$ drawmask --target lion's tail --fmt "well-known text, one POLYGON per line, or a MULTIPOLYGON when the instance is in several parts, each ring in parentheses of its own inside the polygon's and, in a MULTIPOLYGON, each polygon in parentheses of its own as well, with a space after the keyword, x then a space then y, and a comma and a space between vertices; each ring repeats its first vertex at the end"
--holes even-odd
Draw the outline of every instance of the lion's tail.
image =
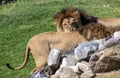
POLYGON ((13 68, 8 62, 6 65, 7 67, 14 70, 22 69, 26 64, 28 60, 30 52, 30 49, 27 45, 26 50, 25 58, 23 64, 22 64, 18 67, 13 68))

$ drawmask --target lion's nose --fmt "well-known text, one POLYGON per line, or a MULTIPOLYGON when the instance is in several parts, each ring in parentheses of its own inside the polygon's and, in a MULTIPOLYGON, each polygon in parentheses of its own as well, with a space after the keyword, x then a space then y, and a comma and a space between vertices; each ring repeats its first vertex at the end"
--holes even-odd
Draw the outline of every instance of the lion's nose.
POLYGON ((77 29, 78 27, 79 29, 79 25, 75 22, 74 22, 70 25, 73 27, 77 29))

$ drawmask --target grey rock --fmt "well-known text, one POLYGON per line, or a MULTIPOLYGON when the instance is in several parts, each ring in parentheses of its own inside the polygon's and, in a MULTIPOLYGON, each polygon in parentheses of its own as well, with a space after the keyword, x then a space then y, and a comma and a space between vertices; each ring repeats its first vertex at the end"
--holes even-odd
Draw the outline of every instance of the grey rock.
POLYGON ((90 68, 90 64, 88 62, 82 61, 83 62, 79 62, 75 65, 79 67, 79 69, 83 71, 84 72, 92 70, 90 68))
POLYGON ((71 68, 74 72, 79 73, 81 73, 81 71, 80 71, 78 66, 70 66, 67 68, 71 68))
POLYGON ((99 45, 99 50, 97 51, 101 51, 107 48, 112 46, 119 41, 120 41, 120 31, 116 31, 111 38, 105 41, 99 45))
POLYGON ((94 41, 90 42, 85 42, 78 45, 74 50, 76 59, 79 61, 84 59, 87 58, 96 51, 98 50, 99 43, 98 45, 97 41, 94 42, 94 41))
POLYGON ((87 71, 85 72, 82 74, 81 74, 80 78, 94 78, 95 76, 95 74, 91 71, 87 71))
POLYGON ((31 75, 30 76, 29 78, 49 78, 50 75, 54 73, 53 72, 50 67, 46 66, 46 67, 38 72, 31 75))
POLYGON ((65 67, 61 67, 63 68, 58 69, 53 77, 54 78, 79 78, 79 77, 71 68, 65 67))
POLYGON ((77 60, 75 56, 74 50, 70 50, 72 51, 63 52, 61 53, 61 57, 64 58, 70 59, 72 62, 77 63, 77 60))
POLYGON ((73 59, 66 57, 65 56, 62 60, 62 65, 61 63, 60 67, 64 67, 73 66, 75 65, 76 61, 73 60, 73 59))
POLYGON ((40 73, 33 74, 28 78, 50 78, 48 77, 41 72, 42 73, 38 72, 40 73))
POLYGON ((59 65, 60 61, 60 50, 53 48, 50 53, 48 57, 48 66, 49 66, 53 69, 57 69, 59 65))

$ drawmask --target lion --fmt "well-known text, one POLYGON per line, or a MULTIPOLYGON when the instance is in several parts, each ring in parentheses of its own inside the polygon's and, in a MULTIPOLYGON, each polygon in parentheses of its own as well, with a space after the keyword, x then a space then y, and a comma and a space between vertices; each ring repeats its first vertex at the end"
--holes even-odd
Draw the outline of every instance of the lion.
MULTIPOLYGON (((29 40, 27 45, 26 48, 25 58, 23 64, 21 66, 13 68, 14 67, 11 67, 9 63, 6 64, 8 68, 16 70, 18 69, 22 69, 24 67, 28 60, 29 53, 31 52, 33 56, 36 66, 35 67, 32 71, 31 74, 36 73, 47 65, 47 60, 50 50, 54 48, 58 49, 62 52, 67 52, 74 49, 78 44, 86 41, 99 39, 102 38, 106 37, 111 36, 111 33, 105 28, 100 25, 101 26, 99 26, 96 23, 96 30, 98 26, 99 28, 98 27, 98 31, 91 30, 87 31, 80 30, 84 33, 80 33, 79 31, 65 32, 47 32, 39 34, 34 36, 29 40), (92 35, 86 34, 86 32, 94 33, 92 35), (100 34, 99 33, 103 35, 97 36, 100 34), (102 32, 98 32, 99 31, 100 31, 102 32), (82 35, 85 34, 87 35, 82 35)), ((88 25, 90 26, 86 26, 85 30, 92 28, 90 29, 95 28, 94 25, 94 23, 90 24, 88 25)))
POLYGON ((57 31, 60 32, 66 32, 70 31, 68 32, 75 31, 81 31, 79 30, 84 29, 85 26, 89 26, 87 25, 91 23, 96 23, 100 24, 109 29, 111 29, 111 31, 115 31, 120 30, 120 18, 98 18, 89 14, 78 9, 73 7, 67 7, 69 8, 65 8, 63 9, 59 12, 55 14, 54 18, 56 21, 57 27, 57 31), (68 22, 65 21, 68 20, 70 21, 68 22), (66 24, 68 25, 66 28, 66 24), (66 19, 67 20, 63 20, 65 19, 66 19))
POLYGON ((44 33, 43 33, 36 35, 29 40, 26 47, 26 51, 25 55, 26 53, 25 58, 23 64, 18 67, 13 68, 9 63, 6 64, 8 68, 15 70, 22 69, 24 67, 28 60, 29 53, 31 52, 33 56, 35 63, 36 66, 35 67, 32 71, 31 74, 36 73, 40 70, 47 65, 47 60, 50 50, 54 48, 58 49, 62 52, 64 52, 74 49, 79 43, 87 41, 86 40, 82 35, 81 36, 79 32, 46 32, 44 33))

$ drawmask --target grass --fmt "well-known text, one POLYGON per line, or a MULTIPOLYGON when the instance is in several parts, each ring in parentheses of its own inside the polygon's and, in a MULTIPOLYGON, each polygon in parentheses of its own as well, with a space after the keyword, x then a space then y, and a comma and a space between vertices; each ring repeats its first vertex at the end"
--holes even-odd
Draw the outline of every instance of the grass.
MULTIPOLYGON (((26 45, 28 40, 33 36, 40 33, 48 31, 56 31, 56 26, 52 23, 54 23, 53 15, 54 17, 55 13, 68 6, 71 6, 82 9, 91 14, 98 17, 120 17, 120 4, 119 6, 120 1, 118 0, 74 0, 76 1, 70 0, 18 0, 18 2, 12 3, 5 5, 0 6, 0 78, 7 78, 5 77, 14 78, 27 78, 30 73, 30 72, 34 67, 34 61, 32 56, 31 54, 27 64, 23 69, 14 71, 7 68, 6 68, 5 64, 8 63, 9 63, 13 66, 17 66, 21 64, 22 64, 23 60, 24 60, 25 48, 26 45)), ((120 78, 120 77, 119 73, 118 76, 114 77, 111 74, 110 77, 106 77, 109 78, 120 78)))

